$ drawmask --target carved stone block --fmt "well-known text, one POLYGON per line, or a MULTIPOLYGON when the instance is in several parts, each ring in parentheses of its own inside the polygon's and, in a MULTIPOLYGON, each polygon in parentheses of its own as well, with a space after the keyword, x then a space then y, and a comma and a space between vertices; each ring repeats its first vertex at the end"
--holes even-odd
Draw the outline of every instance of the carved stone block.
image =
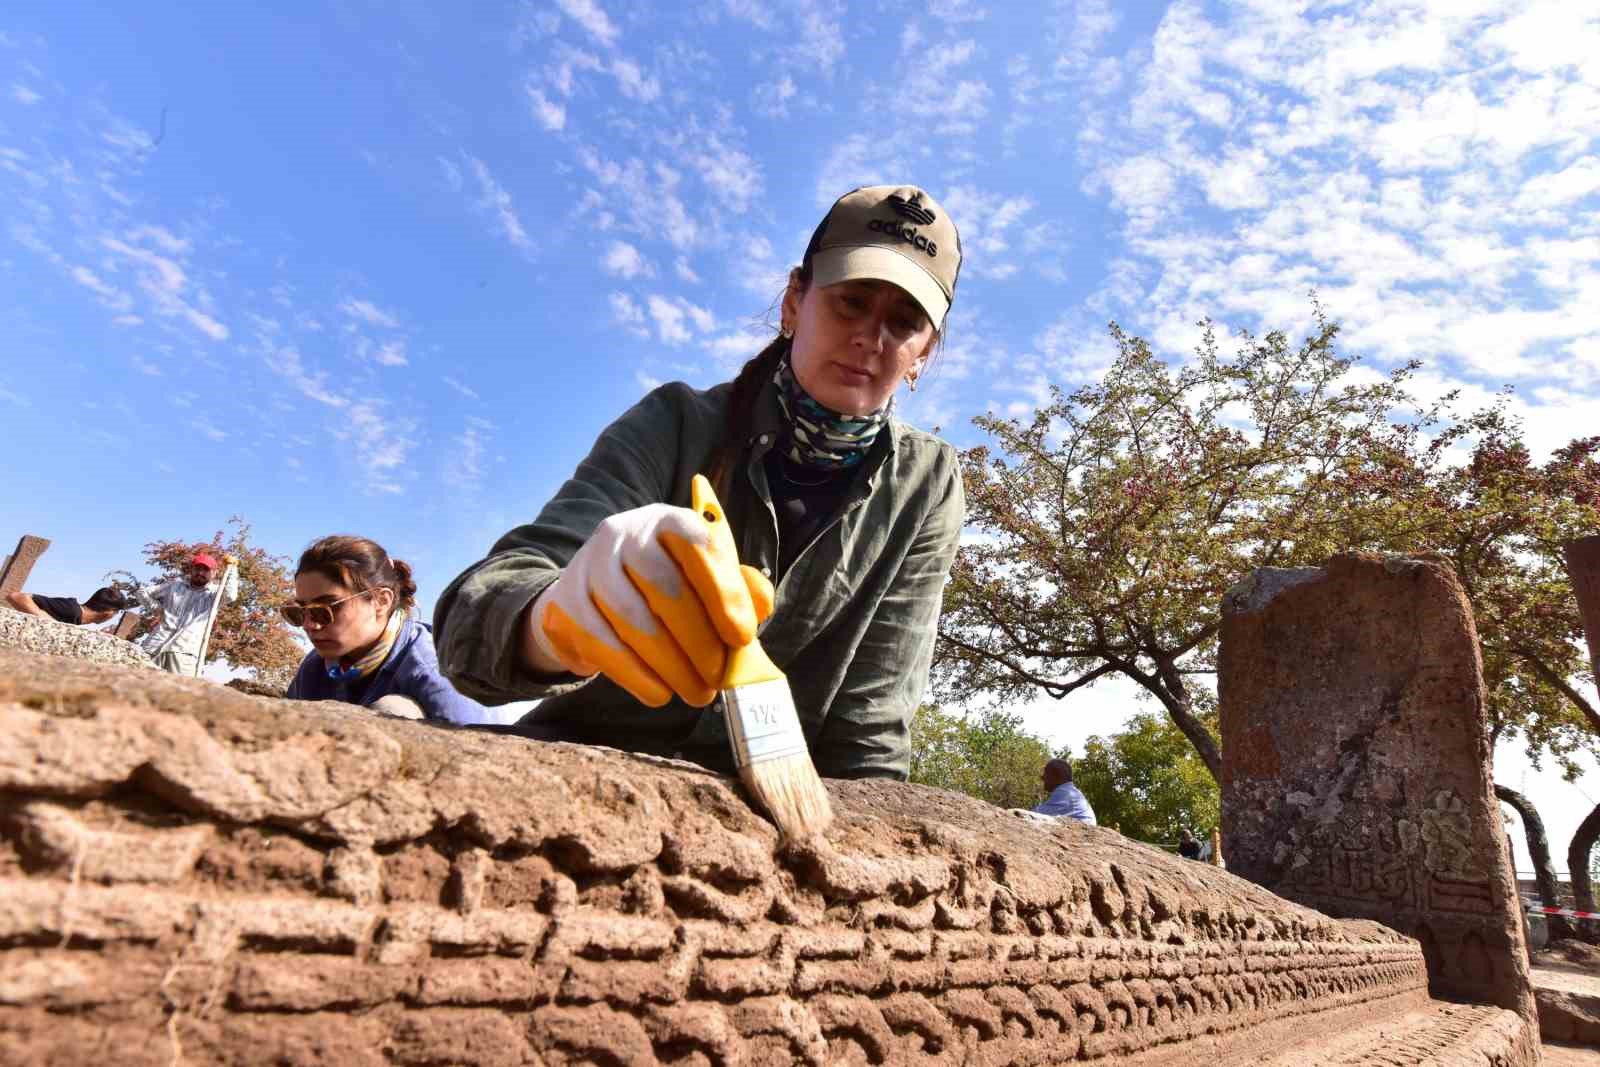
MULTIPOLYGON (((827 782, 837 819, 826 838, 784 846, 731 779, 650 757, 378 716, 359 706, 263 699, 193 679, 0 650, 0 812, 0 904, 0 1065, 117 1061, 132 1064, 788 1065, 1042 1065, 1084 1060, 1166 1067, 1188 1064, 1346 1064, 1536 1064, 1537 1034, 1510 1010, 1430 1001, 1418 943, 1369 921, 1331 919, 1230 875, 1068 820, 1034 823, 959 794, 890 782, 827 782)), ((1450 857, 1449 808, 1429 838, 1450 857)))
POLYGON ((1323 569, 1258 571, 1225 597, 1219 666, 1223 760, 1223 827, 1230 870, 1280 894, 1333 915, 1373 919, 1418 938, 1428 959, 1431 990, 1437 994, 1504 1006, 1531 1018, 1533 1012, 1520 910, 1492 781, 1477 638, 1469 604, 1450 567, 1440 562, 1353 554, 1336 557, 1323 569))
POLYGON ((31 535, 23 535, 19 541, 15 552, 6 558, 4 565, 0 569, 0 597, 12 592, 23 590, 33 567, 39 558, 48 548, 51 542, 47 539, 31 535))

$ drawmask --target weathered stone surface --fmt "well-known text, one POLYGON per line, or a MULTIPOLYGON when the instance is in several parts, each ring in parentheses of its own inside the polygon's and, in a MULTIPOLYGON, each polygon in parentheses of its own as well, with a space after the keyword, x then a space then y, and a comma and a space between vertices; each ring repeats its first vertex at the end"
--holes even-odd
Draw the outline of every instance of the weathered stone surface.
POLYGON ((1544 951, 1535 953, 1532 960, 1532 978, 1543 1040, 1555 1040, 1600 1047, 1600 954, 1600 950, 1581 942, 1565 940, 1544 951))
POLYGON ((137 646, 110 633, 89 627, 69 625, 52 619, 25 614, 0 604, 0 647, 130 666, 154 667, 153 661, 137 646))
POLYGON ((1498 1005, 1534 1016, 1519 907, 1493 794, 1477 640, 1469 606, 1450 568, 1433 561, 1350 555, 1336 557, 1313 579, 1298 571, 1292 583, 1260 575, 1225 598, 1219 667, 1223 753, 1223 826, 1230 870, 1293 899, 1335 915, 1375 919, 1419 938, 1427 956, 1433 994, 1498 1005), (1268 598, 1251 594, 1265 585, 1278 590, 1268 598))
POLYGON ((139 614, 131 611, 124 611, 118 617, 111 632, 115 637, 125 640, 131 640, 137 631, 142 620, 139 614))
POLYGON ((953 793, 883 782, 829 782, 837 821, 826 839, 780 849, 772 827, 748 808, 735 781, 668 761, 377 716, 347 705, 274 701, 174 676, 0 650, 0 873, 0 1063, 95 1063, 113 1049, 119 1064, 1044 1064, 1096 1059, 1150 1067, 1193 1062, 1535 1064, 1538 1053, 1519 1017, 1500 1008, 1430 1002, 1419 945, 1371 921, 1329 919, 1227 873, 1069 821, 1040 825, 953 793))
POLYGON ((9 593, 22 590, 37 560, 48 548, 51 542, 47 539, 33 535, 23 535, 19 540, 16 551, 5 558, 4 564, 0 566, 0 599, 9 593))

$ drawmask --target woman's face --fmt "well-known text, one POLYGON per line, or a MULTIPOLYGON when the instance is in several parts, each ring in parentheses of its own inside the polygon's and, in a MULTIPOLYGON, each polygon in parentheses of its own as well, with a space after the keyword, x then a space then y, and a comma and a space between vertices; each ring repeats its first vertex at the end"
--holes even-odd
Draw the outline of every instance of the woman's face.
POLYGON ((304 629, 314 648, 325 661, 331 661, 363 650, 375 643, 383 634, 394 599, 393 591, 387 588, 374 589, 363 595, 351 596, 355 591, 316 572, 305 572, 295 576, 295 600, 303 606, 314 604, 332 605, 336 601, 344 601, 332 607, 333 619, 330 625, 320 627, 307 619, 304 629))
POLYGON ((812 286, 801 291, 794 276, 783 300, 783 321, 794 331, 790 362, 800 386, 818 402, 843 415, 864 415, 885 407, 901 380, 919 373, 937 336, 925 312, 907 292, 891 283, 872 280, 842 282, 828 287, 812 286))

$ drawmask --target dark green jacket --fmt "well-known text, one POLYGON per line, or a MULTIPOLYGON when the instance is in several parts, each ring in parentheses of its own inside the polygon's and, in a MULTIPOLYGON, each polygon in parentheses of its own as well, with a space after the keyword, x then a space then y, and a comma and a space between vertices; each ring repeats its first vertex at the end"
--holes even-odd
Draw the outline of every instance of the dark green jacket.
MULTIPOLYGON (((761 631, 762 646, 786 673, 817 769, 831 777, 906 777, 909 769, 909 724, 927 683, 941 598, 964 519, 964 499, 956 453, 939 439, 891 418, 845 495, 839 514, 807 545, 777 586, 774 614, 761 631)), ((608 679, 537 675, 518 664, 516 624, 531 601, 551 582, 605 517, 658 501, 688 507, 692 475, 710 472, 723 431, 729 384, 702 391, 675 382, 655 390, 602 432, 591 452, 533 523, 516 527, 446 589, 435 610, 434 631, 441 669, 461 692, 486 704, 545 697, 523 722, 567 724, 584 740, 732 769, 731 754, 719 702, 700 710, 676 700, 661 709, 646 708, 608 679)), ((778 530, 762 458, 781 436, 783 416, 771 383, 759 399, 745 461, 719 493, 737 539, 741 561, 774 574, 778 561, 778 530)))

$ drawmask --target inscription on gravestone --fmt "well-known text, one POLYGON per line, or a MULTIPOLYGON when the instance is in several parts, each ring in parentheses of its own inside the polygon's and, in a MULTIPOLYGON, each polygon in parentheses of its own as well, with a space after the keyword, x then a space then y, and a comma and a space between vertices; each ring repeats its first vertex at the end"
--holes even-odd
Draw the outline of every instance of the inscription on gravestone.
POLYGON ((48 539, 25 534, 19 541, 15 552, 6 559, 4 566, 0 570, 0 596, 23 589, 34 565, 51 543, 48 539))
POLYGON ((1530 1016, 1533 1010, 1519 906, 1492 782, 1477 639, 1469 605, 1449 566, 1433 561, 1352 554, 1336 557, 1323 569, 1258 571, 1225 596, 1218 671, 1223 751, 1222 818, 1230 870, 1292 899, 1333 915, 1374 919, 1417 938, 1425 951, 1433 993, 1508 1007, 1530 1016))

